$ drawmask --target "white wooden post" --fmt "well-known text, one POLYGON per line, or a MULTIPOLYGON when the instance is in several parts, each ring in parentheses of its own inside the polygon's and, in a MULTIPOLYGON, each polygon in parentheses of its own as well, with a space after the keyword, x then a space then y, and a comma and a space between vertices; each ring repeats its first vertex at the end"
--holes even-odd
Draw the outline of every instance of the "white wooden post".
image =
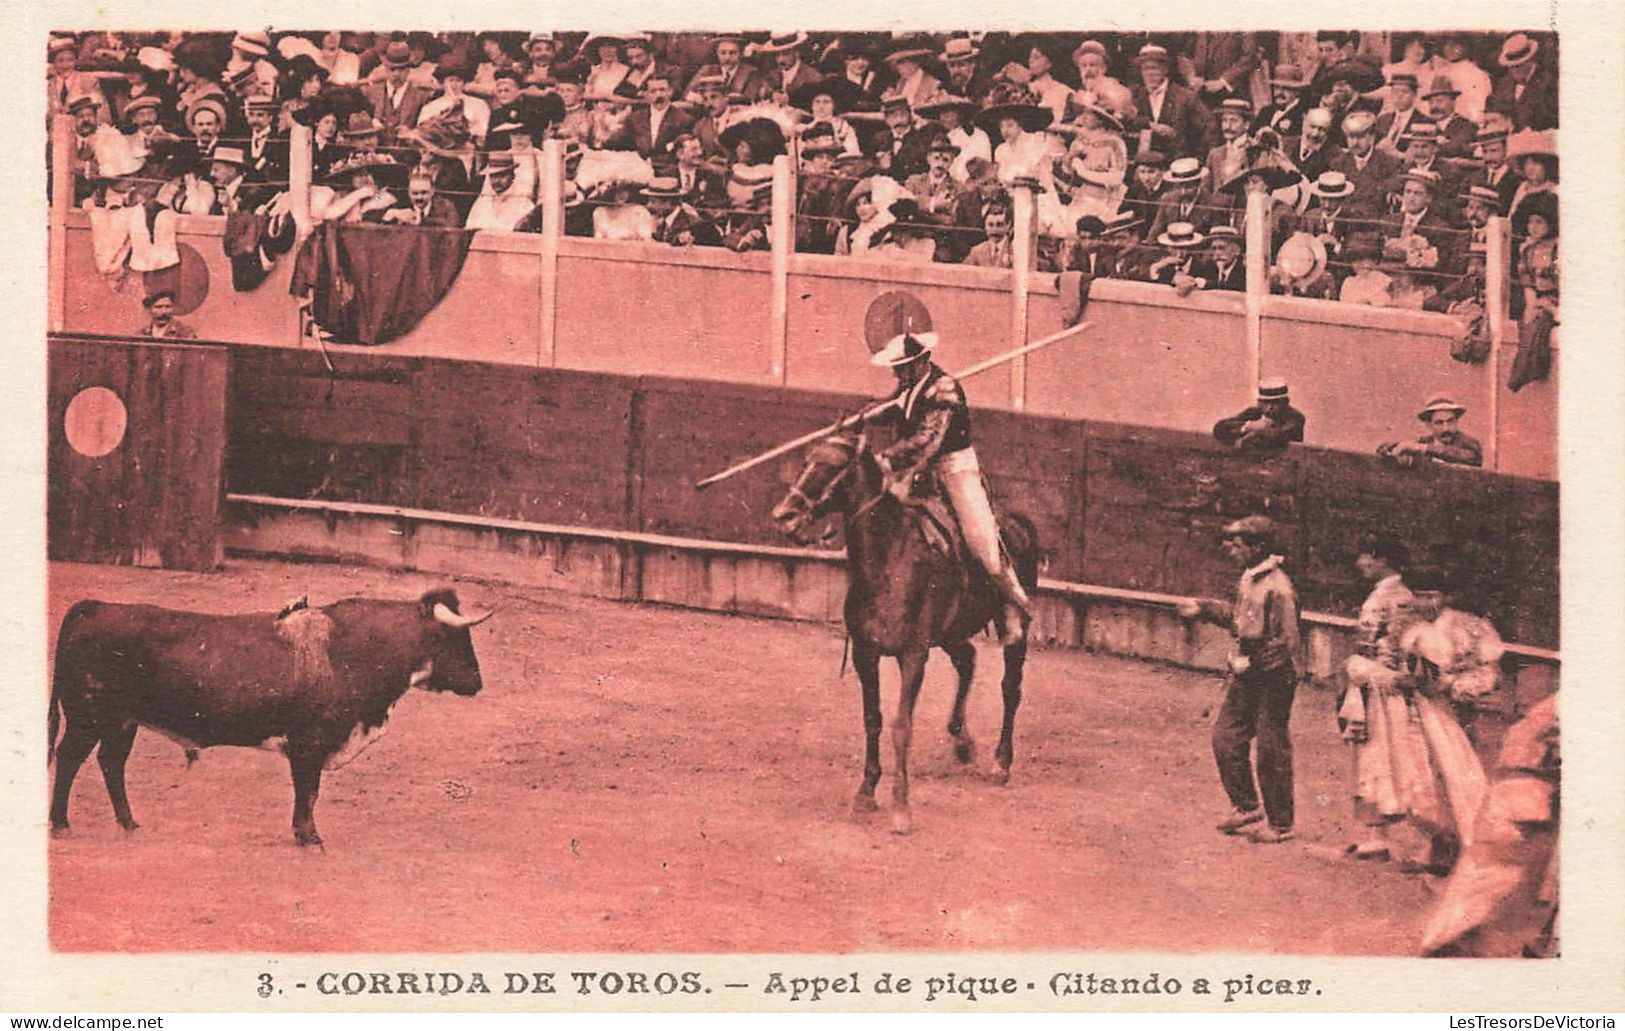
POLYGON ((1501 351, 1511 332, 1510 304, 1512 289, 1512 253, 1510 223, 1506 217, 1494 217, 1486 226, 1485 298, 1487 319, 1490 330, 1490 346, 1485 409, 1489 424, 1486 443, 1485 468, 1496 472, 1499 465, 1501 351))
POLYGON ((790 261, 795 241, 793 222, 796 188, 791 155, 781 155, 774 158, 769 233, 772 260, 771 267, 770 345, 771 351, 769 369, 772 382, 782 384, 787 381, 788 280, 790 261))
MULTIPOLYGON (((1035 200, 1032 186, 1017 183, 1012 190, 1013 209, 1011 249, 1012 271, 1010 345, 1012 349, 1026 345, 1028 336, 1028 308, 1031 277, 1036 264, 1036 223, 1035 200)), ((1020 356, 1010 361, 1010 391, 1012 408, 1018 411, 1026 409, 1026 356, 1020 356)))
POLYGON ((289 207, 301 238, 309 232, 311 224, 310 204, 313 179, 313 130, 308 126, 295 124, 289 132, 289 207))
POLYGON ((1269 292, 1270 242, 1269 216, 1272 199, 1267 192, 1249 192, 1246 196, 1245 229, 1245 267, 1246 281, 1245 304, 1245 327, 1248 361, 1247 380, 1244 397, 1252 398, 1263 375, 1263 348, 1262 309, 1269 292))
POLYGON ((60 115, 52 120, 50 141, 52 160, 52 195, 48 236, 48 329, 59 333, 66 328, 66 218, 73 205, 75 182, 73 171, 73 118, 68 115, 60 115))
POLYGON ((542 208, 541 258, 539 280, 539 365, 550 368, 556 364, 556 331, 559 245, 564 233, 564 141, 556 138, 544 141, 542 149, 542 176, 538 198, 542 208))

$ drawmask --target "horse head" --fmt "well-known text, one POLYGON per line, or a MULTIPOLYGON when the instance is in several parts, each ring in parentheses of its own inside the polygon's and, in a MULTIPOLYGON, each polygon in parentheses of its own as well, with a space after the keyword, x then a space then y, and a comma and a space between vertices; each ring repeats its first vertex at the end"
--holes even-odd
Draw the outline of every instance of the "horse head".
POLYGON ((861 434, 838 434, 825 438, 812 447, 802 472, 772 512, 772 517, 780 532, 799 543, 833 543, 837 528, 828 517, 843 509, 852 495, 851 481, 867 448, 861 434))

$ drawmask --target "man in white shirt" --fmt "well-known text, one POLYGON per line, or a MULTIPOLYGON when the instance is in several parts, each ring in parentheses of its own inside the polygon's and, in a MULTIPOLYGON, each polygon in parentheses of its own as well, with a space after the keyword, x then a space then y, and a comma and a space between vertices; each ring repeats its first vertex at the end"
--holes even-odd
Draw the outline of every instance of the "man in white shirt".
POLYGON ((536 207, 529 197, 514 188, 515 178, 515 161, 509 152, 497 152, 490 155, 485 174, 485 189, 475 202, 465 223, 465 228, 475 230, 513 231, 516 225, 536 207))

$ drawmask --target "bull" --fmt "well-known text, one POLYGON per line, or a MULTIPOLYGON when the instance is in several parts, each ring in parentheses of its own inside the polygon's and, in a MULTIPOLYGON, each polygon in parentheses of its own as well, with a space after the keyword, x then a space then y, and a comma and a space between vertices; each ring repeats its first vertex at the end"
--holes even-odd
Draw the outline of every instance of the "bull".
POLYGON ((298 845, 321 845, 313 814, 323 769, 384 725, 391 708, 411 686, 472 697, 483 685, 469 630, 492 614, 461 614, 455 592, 441 588, 413 602, 354 598, 318 608, 296 605, 282 612, 224 616, 98 601, 79 601, 65 616, 58 638, 48 722, 48 761, 56 764, 50 814, 53 835, 67 832, 69 797, 78 768, 99 744, 98 759, 118 823, 127 830, 137 829, 125 788, 125 766, 139 727, 146 726, 179 742, 192 759, 197 749, 220 745, 274 748, 287 756, 294 786, 293 833, 298 845), (58 743, 59 713, 64 726, 58 743))

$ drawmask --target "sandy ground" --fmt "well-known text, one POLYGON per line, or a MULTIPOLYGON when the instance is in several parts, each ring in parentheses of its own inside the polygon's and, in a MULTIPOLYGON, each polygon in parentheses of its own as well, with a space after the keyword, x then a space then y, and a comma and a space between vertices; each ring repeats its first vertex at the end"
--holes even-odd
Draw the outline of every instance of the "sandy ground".
MULTIPOLYGON (((297 849, 289 831, 292 791, 285 760, 269 751, 210 749, 189 769, 178 746, 147 730, 138 736, 129 766, 130 799, 142 829, 128 836, 116 826, 94 759, 82 768, 71 803, 72 834, 50 841, 51 937, 57 949, 155 951, 765 951, 1141 949, 1374 955, 1413 953, 1431 894, 1422 880, 1314 855, 1349 838, 1348 760, 1335 735, 1329 694, 1303 688, 1294 714, 1300 842, 1263 847, 1213 831, 1225 809, 1207 739, 1220 683, 1212 676, 1070 651, 1038 651, 1030 658, 1012 782, 1002 788, 954 762, 945 729, 954 681, 945 656, 934 656, 918 708, 912 769, 913 835, 893 836, 884 811, 859 822, 847 810, 861 770, 861 716, 856 678, 838 676, 843 641, 833 628, 606 602, 479 583, 458 583, 464 603, 503 605, 498 617, 474 632, 486 689, 474 699, 410 692, 395 709, 386 736, 345 767, 325 774, 317 815, 326 850, 297 849)), ((212 576, 66 564, 51 568, 51 629, 84 596, 214 611, 272 610, 304 592, 318 605, 347 595, 412 596, 444 579, 350 567, 237 561, 212 576)), ((999 653, 986 641, 969 717, 985 762, 997 737, 999 653)), ((895 667, 884 678, 886 712, 895 704, 895 667)))

